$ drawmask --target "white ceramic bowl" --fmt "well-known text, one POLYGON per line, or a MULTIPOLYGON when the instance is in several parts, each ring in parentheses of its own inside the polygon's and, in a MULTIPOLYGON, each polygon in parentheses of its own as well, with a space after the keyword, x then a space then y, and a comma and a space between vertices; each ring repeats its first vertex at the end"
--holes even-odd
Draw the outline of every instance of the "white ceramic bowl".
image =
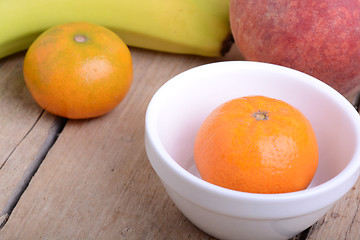
POLYGON ((191 69, 176 76, 161 87, 152 98, 147 110, 145 128, 145 142, 147 154, 152 166, 160 178, 171 199, 189 220, 205 232, 220 239, 287 239, 294 236, 309 227, 322 217, 330 207, 352 187, 358 178, 360 163, 360 117, 354 108, 344 97, 324 83, 310 76, 295 70, 271 64, 241 61, 232 61, 209 64, 191 69), (196 169, 193 159, 193 149, 194 139, 198 129, 208 114, 219 105, 231 99, 249 95, 262 95, 286 101, 301 110, 312 124, 317 137, 319 148, 319 167, 312 182, 306 190, 281 194, 251 194, 227 189, 213 185, 201 179, 196 169))

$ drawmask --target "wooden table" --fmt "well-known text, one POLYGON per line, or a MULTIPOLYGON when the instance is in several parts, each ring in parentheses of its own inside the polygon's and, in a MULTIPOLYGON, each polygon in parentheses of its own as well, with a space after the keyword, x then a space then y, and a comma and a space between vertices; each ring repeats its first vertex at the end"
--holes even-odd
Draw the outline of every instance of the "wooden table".
MULTIPOLYGON (((134 81, 131 89, 124 101, 114 110, 103 117, 86 120, 68 120, 46 113, 34 102, 25 85, 22 73, 24 51, 0 60, 0 239, 214 239, 198 229, 182 215, 169 198, 148 161, 144 147, 144 119, 147 106, 152 96, 160 86, 176 74, 193 67, 211 62, 229 60, 243 60, 235 48, 223 58, 208 58, 170 54, 131 48, 134 70, 134 81)), ((293 239, 360 239, 359 183, 344 197, 317 223, 293 239)))

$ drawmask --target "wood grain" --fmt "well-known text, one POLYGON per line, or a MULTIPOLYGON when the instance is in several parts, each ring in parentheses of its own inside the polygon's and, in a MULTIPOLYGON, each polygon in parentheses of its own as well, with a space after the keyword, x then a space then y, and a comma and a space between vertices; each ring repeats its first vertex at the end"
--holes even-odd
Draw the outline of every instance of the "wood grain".
POLYGON ((18 54, 0 61, 0 227, 6 220, 8 212, 12 210, 12 205, 23 189, 27 181, 27 174, 33 167, 34 160, 40 157, 38 154, 42 152, 43 146, 55 121, 55 117, 46 113, 36 105, 29 93, 24 82, 22 74, 22 68, 23 54, 18 54))

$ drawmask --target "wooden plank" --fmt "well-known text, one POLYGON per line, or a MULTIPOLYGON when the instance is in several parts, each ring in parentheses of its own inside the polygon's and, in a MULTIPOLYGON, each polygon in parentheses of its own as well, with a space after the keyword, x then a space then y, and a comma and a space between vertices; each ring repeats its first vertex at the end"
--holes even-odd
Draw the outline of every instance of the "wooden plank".
POLYGON ((55 118, 47 113, 44 114, 42 109, 38 107, 30 95, 23 80, 22 72, 23 52, 0 61, 0 227, 6 221, 7 213, 12 208, 12 204, 20 193, 26 181, 25 173, 31 169, 34 161, 46 138, 55 118))
POLYGON ((13 149, 9 146, 16 146, 33 125, 34 123, 39 117, 42 111, 33 101, 26 87, 22 74, 22 67, 23 55, 16 55, 0 62, 0 127, 1 125, 0 132, 0 165, 3 165, 13 149))

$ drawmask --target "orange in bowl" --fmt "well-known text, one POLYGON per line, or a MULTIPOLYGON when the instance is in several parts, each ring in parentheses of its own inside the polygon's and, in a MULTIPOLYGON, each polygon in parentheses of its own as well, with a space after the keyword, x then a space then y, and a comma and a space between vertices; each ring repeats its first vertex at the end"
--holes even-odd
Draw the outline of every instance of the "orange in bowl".
POLYGON ((315 134, 310 123, 301 112, 284 101, 262 96, 249 96, 235 99, 227 102, 215 109, 206 119, 201 126, 197 134, 194 147, 194 158, 197 169, 204 180, 219 186, 240 191, 254 193, 282 193, 298 191, 307 188, 314 176, 318 165, 318 147, 315 134))

